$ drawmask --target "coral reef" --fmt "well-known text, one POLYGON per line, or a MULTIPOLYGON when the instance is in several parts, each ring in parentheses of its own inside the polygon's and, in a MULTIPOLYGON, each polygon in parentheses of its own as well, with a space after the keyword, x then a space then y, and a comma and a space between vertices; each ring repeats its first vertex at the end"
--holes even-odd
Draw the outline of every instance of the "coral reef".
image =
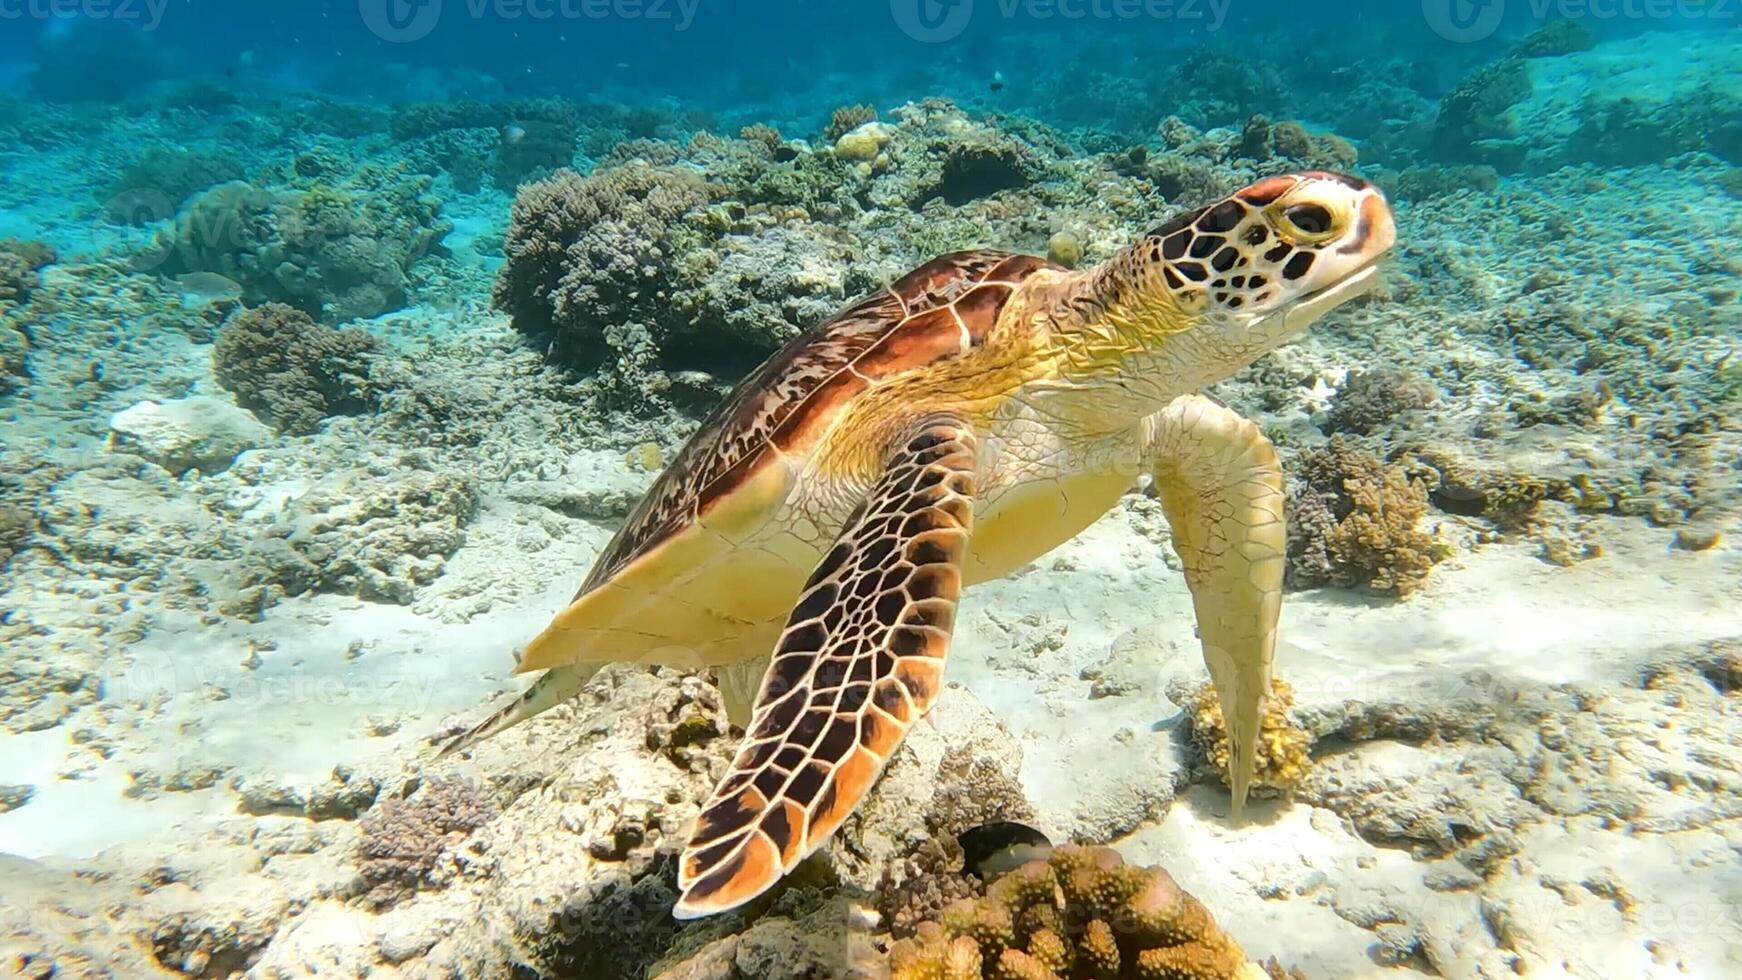
POLYGON ((497 147, 490 169, 498 187, 511 192, 524 183, 544 177, 557 170, 572 166, 580 133, 580 121, 574 106, 561 100, 519 103, 497 147))
MULTIPOLYGON (((1305 780, 1311 769, 1311 735, 1294 720, 1291 714, 1294 702, 1293 688, 1284 681, 1275 678, 1261 719, 1254 787, 1259 791, 1270 790, 1291 793, 1305 780)), ((1212 683, 1206 682, 1187 694, 1183 694, 1180 702, 1189 714, 1192 743, 1224 783, 1228 783, 1231 752, 1219 699, 1212 683)))
POLYGON ((1525 149, 1511 141, 1517 133, 1516 123, 1508 113, 1514 105, 1527 99, 1533 93, 1530 75, 1524 58, 1510 55, 1481 66, 1460 82, 1441 100, 1434 120, 1433 143, 1435 150, 1445 159, 1456 162, 1487 163, 1504 172, 1514 170, 1522 163, 1525 149))
POLYGON ((16 309, 29 300, 39 281, 39 269, 57 261, 58 257, 52 248, 42 243, 9 238, 0 240, 0 396, 26 384, 30 376, 28 361, 30 337, 25 320, 16 309))
POLYGON ((308 591, 353 594, 362 598, 404 604, 412 601, 418 587, 432 583, 464 539, 464 527, 476 513, 477 489, 471 481, 450 473, 359 468, 335 473, 287 504, 279 520, 253 546, 242 608, 262 608, 278 595, 297 595, 308 591))
POLYGON ((824 138, 831 143, 836 143, 849 132, 877 119, 878 115, 876 108, 870 105, 862 104, 836 108, 832 113, 829 121, 824 130, 824 138))
POLYGON ((104 214, 111 222, 143 224, 173 216, 188 199, 196 193, 221 184, 244 180, 246 175, 242 163, 228 152, 181 147, 152 146, 123 168, 114 182, 104 192, 104 214))
POLYGON ((1667 160, 1677 155, 1708 148, 1734 162, 1739 157, 1734 146, 1727 147, 1718 142, 1742 108, 1742 100, 1708 86, 1683 99, 1655 104, 1627 96, 1616 98, 1590 97, 1578 107, 1579 126, 1569 141, 1568 152, 1575 157, 1607 166, 1637 166, 1667 160))
POLYGON ((1240 123, 1259 113, 1273 113, 1287 105, 1284 82, 1272 67, 1222 51, 1202 48, 1193 50, 1173 65, 1163 90, 1179 101, 1174 107, 1163 109, 1200 128, 1240 123))
POLYGON ((28 358, 29 344, 26 334, 11 323, 4 315, 0 313, 0 395, 4 395, 28 382, 28 358))
POLYGON ((307 174, 293 173, 285 186, 229 181, 187 200, 171 227, 133 261, 139 269, 156 269, 170 275, 204 272, 220 274, 240 284, 247 305, 276 302, 294 306, 327 323, 377 315, 404 305, 410 266, 437 249, 451 227, 438 217, 440 202, 428 194, 430 178, 395 167, 366 164, 349 171, 341 182, 329 180, 324 165, 307 174))
POLYGON ((708 203, 706 184, 687 170, 631 164, 583 178, 570 170, 522 188, 515 201, 505 252, 507 260, 491 294, 494 306, 511 314, 517 330, 551 336, 552 356, 559 361, 580 358, 601 344, 606 326, 658 317, 678 248, 672 240, 683 217, 708 203))
POLYGON ((258 411, 282 433, 296 436, 314 432, 327 417, 365 411, 376 393, 369 383, 369 355, 380 348, 374 337, 358 329, 338 330, 316 323, 303 311, 276 303, 238 312, 225 323, 212 350, 213 371, 220 385, 234 393, 242 406, 258 411))
MULTIPOLYGON (((299 92, 266 48, 257 70, 155 83, 65 70, 90 56, 71 43, 44 61, 64 95, 110 91, 85 106, 0 94, 5 232, 43 240, 67 257, 53 268, 0 246, 0 503, 0 724, 26 763, 0 790, 0 831, 47 851, 125 846, 79 862, 0 860, 0 962, 29 975, 845 977, 987 886, 962 870, 961 830, 1016 819, 1061 840, 1117 840, 1134 863, 1163 862, 1239 926, 1248 953, 1300 955, 1313 975, 1721 974, 1734 922, 1738 657, 1732 581, 1739 508, 1736 202, 1742 119, 1726 86, 1736 51, 1699 31, 1608 32, 1594 49, 1579 25, 1549 25, 1468 85, 1458 79, 1502 43, 1414 51, 1370 19, 1289 26, 1212 54, 1113 30, 1093 52, 1060 50, 1055 31, 1016 31, 982 56, 757 64, 686 109, 528 98, 552 90, 651 100, 647 63, 495 78, 359 58, 323 81, 369 98, 299 92), (472 722, 509 670, 503 638, 536 628, 701 416, 760 358, 802 330, 941 251, 996 246, 1088 265, 1184 208, 1271 172, 1353 164, 1399 199, 1400 242, 1381 289, 1209 393, 1265 424, 1293 469, 1291 582, 1400 588, 1456 547, 1405 606, 1331 591, 1289 597, 1282 697, 1263 752, 1291 799, 1231 832, 1217 818, 1215 719, 1160 508, 1137 493, 1049 559, 969 593, 939 710, 913 730, 858 813, 787 884, 733 915, 680 925, 670 918, 673 858, 735 742, 707 675, 632 665, 605 669, 567 706, 431 769, 424 739, 472 722), (399 814, 444 780, 464 780, 493 821, 389 843, 399 814), (964 93, 853 119, 821 139, 827 105, 919 89, 964 93), (215 374, 286 434, 260 433, 212 382, 215 374), (1176 693, 1192 725, 1157 725, 1161 690, 1176 693), (233 806, 240 812, 171 834, 165 821, 233 806), (1665 628, 1692 636, 1687 649, 1649 650, 1665 628), (486 308, 501 259, 503 308, 486 308), (330 328, 363 315, 368 334, 330 328)), ((1035 959, 1124 949, 1112 940, 1018 949, 1035 959)), ((996 949, 1015 976, 1037 965, 996 949)))
POLYGON ((1457 165, 1451 166, 1413 165, 1392 176, 1388 175, 1381 182, 1393 198, 1400 200, 1420 200, 1467 190, 1482 193, 1491 193, 1499 187, 1499 175, 1493 167, 1485 165, 1457 165))
POLYGON ((1367 587, 1404 597, 1420 587, 1442 552, 1433 535, 1418 528, 1428 508, 1428 493, 1423 484, 1398 463, 1386 464, 1338 436, 1324 448, 1304 451, 1296 461, 1289 491, 1289 530, 1288 583, 1295 589, 1327 585, 1367 587))
POLYGON ((1163 869, 1129 867, 1111 848, 1066 846, 1056 849, 1049 860, 1032 862, 993 882, 984 898, 958 902, 945 910, 938 921, 923 923, 915 937, 895 943, 889 954, 890 975, 897 980, 996 977, 1042 978, 1073 976, 1167 980, 1246 980, 1265 975, 1260 967, 1249 963, 1239 944, 1219 928, 1205 906, 1183 891, 1163 869))
POLYGON ((1554 20, 1545 24, 1522 39, 1509 53, 1524 58, 1554 57, 1588 50, 1595 46, 1596 40, 1595 34, 1585 22, 1578 20, 1554 20))
POLYGON ((358 847, 360 872, 369 889, 364 899, 376 907, 390 906, 414 892, 424 877, 434 868, 442 855, 495 816, 495 806, 475 785, 460 777, 434 776, 423 780, 410 795, 381 797, 361 821, 358 847))
POLYGON ((38 242, 8 238, 0 241, 0 309, 25 302, 37 284, 40 269, 57 261, 56 251, 48 245, 38 242))
POLYGON ((1358 371, 1350 373, 1336 395, 1325 417, 1323 428, 1327 434, 1344 433, 1369 435, 1389 424, 1402 413, 1424 409, 1434 404, 1438 394, 1432 383, 1423 378, 1399 370, 1383 368, 1368 372, 1358 371))

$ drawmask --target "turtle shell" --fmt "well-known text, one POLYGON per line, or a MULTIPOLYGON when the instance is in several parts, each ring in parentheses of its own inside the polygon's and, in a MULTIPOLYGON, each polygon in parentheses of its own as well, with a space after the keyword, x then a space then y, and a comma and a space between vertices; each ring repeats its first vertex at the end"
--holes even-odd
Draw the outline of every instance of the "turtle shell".
POLYGON ((727 665, 766 655, 813 565, 828 543, 813 536, 788 534, 757 548, 738 548, 760 532, 792 491, 798 473, 791 460, 809 453, 855 396, 880 380, 964 355, 986 339, 1019 281, 1050 264, 1034 257, 987 251, 954 253, 932 261, 797 338, 744 380, 691 438, 601 554, 575 597, 521 653, 519 672, 583 662, 641 660, 680 666, 727 665))
POLYGON ((763 467, 775 449, 788 454, 806 451, 846 401, 879 379, 963 355, 984 340, 1016 285, 1040 268, 1061 268, 1037 257, 982 250, 953 253, 936 258, 794 339, 741 382, 699 428, 637 506, 595 564, 577 599, 717 506, 763 467))

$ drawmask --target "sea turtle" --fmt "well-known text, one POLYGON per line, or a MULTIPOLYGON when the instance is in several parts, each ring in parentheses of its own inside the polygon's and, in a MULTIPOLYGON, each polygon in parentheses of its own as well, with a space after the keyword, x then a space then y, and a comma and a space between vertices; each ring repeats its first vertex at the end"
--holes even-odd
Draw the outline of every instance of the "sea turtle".
POLYGON ((546 671, 524 694, 443 750, 445 755, 571 698, 605 661, 715 667, 729 715, 747 732, 730 769, 700 813, 679 865, 679 919, 731 910, 761 893, 826 841, 864 796, 907 731, 937 700, 960 588, 1010 573, 1081 532, 1149 471, 1186 571, 1203 650, 1233 744, 1232 805, 1236 819, 1253 775, 1259 722, 1269 685, 1284 566, 1281 469, 1258 426, 1195 392, 1249 364, 1340 304, 1369 291, 1396 236, 1391 210, 1379 190, 1359 178, 1317 171, 1265 178, 1220 201, 1175 217, 1097 267, 1075 272, 1028 255, 973 250, 936 258, 797 338, 738 385, 657 480, 595 563, 577 595, 521 653, 518 671, 546 671))

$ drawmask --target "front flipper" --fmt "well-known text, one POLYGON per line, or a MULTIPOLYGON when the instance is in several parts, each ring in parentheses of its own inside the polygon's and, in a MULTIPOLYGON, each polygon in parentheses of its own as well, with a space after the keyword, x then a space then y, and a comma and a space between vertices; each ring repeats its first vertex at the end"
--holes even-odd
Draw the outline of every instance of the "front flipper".
POLYGON ((1205 660, 1216 688, 1230 741, 1230 782, 1233 818, 1238 820, 1255 770, 1257 743, 1265 700, 1269 695, 1286 555, 1282 471, 1273 447, 1252 422, 1200 396, 1186 396, 1145 421, 1145 433, 1155 483, 1192 596, 1205 660))
POLYGON ((961 565, 971 526, 975 446, 971 431, 953 419, 933 419, 919 427, 892 456, 887 468, 808 581, 775 648, 744 742, 729 772, 703 809, 680 862, 677 919, 689 919, 733 909, 763 892, 827 840, 868 791, 906 732, 931 706, 938 694, 961 584, 961 565))

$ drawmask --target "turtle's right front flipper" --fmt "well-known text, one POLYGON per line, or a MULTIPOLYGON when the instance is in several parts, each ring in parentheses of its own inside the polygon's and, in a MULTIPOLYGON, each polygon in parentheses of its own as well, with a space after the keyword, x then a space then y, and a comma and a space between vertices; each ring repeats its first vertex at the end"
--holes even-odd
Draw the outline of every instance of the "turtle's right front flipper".
POLYGON ((747 735, 731 768, 703 809, 680 862, 677 918, 688 919, 733 909, 766 890, 825 842, 866 794, 909 728, 930 708, 938 693, 962 580, 961 567, 972 521, 975 445, 970 429, 953 419, 931 419, 896 449, 884 473, 809 579, 786 625, 762 684, 747 735))
POLYGON ((1155 483, 1192 596, 1203 654, 1218 696, 1230 744, 1229 776, 1233 818, 1238 821, 1255 771, 1261 719, 1270 690, 1286 556, 1283 473, 1274 448, 1256 425, 1206 398, 1196 395, 1181 397, 1144 423, 1155 483))

